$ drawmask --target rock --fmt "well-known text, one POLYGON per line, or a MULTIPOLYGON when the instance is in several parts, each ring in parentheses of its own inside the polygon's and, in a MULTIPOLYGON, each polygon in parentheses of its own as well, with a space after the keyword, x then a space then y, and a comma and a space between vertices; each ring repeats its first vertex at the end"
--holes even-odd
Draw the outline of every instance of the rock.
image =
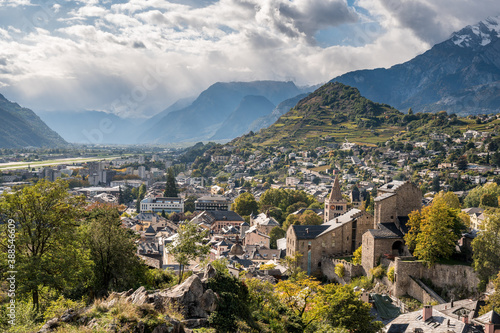
POLYGON ((75 309, 69 309, 64 312, 64 314, 60 317, 60 321, 63 322, 68 323, 74 321, 74 320, 77 315, 74 310, 75 309))
POLYGON ((204 318, 194 318, 192 319, 187 319, 182 321, 182 322, 186 327, 191 329, 203 327, 207 325, 208 323, 208 319, 204 318))
POLYGON ((207 289, 203 295, 200 300, 200 304, 203 310, 207 312, 212 312, 216 310, 217 308, 217 295, 211 289, 207 289))
POLYGON ((53 331, 53 330, 59 326, 59 318, 54 318, 46 322, 38 332, 39 333, 44 333, 53 331))
POLYGON ((198 276, 192 274, 184 283, 166 291, 164 295, 167 302, 172 304, 182 313, 185 318, 204 318, 209 317, 207 313, 201 306, 200 302, 204 292, 203 284, 198 276))
POLYGON ((184 328, 183 324, 179 321, 166 315, 165 318, 166 321, 171 324, 170 331, 168 332, 175 333, 184 333, 184 328))
POLYGON ((141 287, 137 289, 134 293, 127 297, 127 302, 131 302, 133 304, 140 305, 145 304, 147 299, 148 293, 145 288, 146 287, 141 286, 141 287))
POLYGON ((133 333, 144 333, 145 331, 145 326, 143 322, 139 321, 134 329, 133 333))
POLYGON ((204 273, 203 280, 205 281, 211 278, 215 277, 216 273, 216 271, 212 265, 210 264, 208 264, 206 268, 204 273))
POLYGON ((98 322, 96 318, 94 318, 87 324, 87 328, 88 327, 92 329, 96 327, 97 325, 98 327, 98 322))

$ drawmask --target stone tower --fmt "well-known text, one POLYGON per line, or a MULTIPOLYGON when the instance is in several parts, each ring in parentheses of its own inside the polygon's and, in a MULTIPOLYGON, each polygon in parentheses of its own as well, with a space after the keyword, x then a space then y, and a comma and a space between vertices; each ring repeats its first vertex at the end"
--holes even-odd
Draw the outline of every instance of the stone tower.
POLYGON ((342 215, 347 212, 347 202, 342 196, 340 187, 340 183, 338 177, 336 177, 331 191, 329 197, 325 200, 324 211, 324 222, 327 222, 338 216, 342 215))

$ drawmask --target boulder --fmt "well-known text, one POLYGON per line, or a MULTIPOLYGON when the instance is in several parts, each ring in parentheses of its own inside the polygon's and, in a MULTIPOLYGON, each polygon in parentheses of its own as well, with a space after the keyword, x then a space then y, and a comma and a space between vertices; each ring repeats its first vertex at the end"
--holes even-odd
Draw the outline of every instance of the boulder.
POLYGON ((201 299, 204 294, 204 290, 203 285, 199 277, 195 275, 192 275, 183 283, 171 289, 165 291, 164 295, 166 302, 173 305, 178 311, 182 313, 185 318, 204 318, 208 317, 208 313, 201 307, 201 299))
POLYGON ((217 295, 211 289, 207 289, 203 295, 200 300, 200 304, 202 309, 209 313, 215 311, 217 308, 217 295))
POLYGON ((59 318, 53 318, 45 323, 38 332, 39 333, 44 333, 53 331, 53 330, 59 326, 59 318))

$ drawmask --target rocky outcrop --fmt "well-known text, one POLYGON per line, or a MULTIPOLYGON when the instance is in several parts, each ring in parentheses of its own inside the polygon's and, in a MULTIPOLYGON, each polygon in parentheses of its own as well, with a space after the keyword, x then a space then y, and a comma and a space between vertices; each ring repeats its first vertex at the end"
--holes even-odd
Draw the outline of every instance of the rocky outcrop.
MULTIPOLYGON (((180 321, 165 315, 165 323, 154 328, 153 333, 160 333, 167 332, 176 333, 189 332, 189 328, 196 328, 206 326, 208 322, 208 316, 217 309, 218 296, 211 289, 207 289, 206 285, 206 281, 215 275, 215 271, 210 265, 206 271, 202 281, 197 275, 193 275, 181 284, 171 288, 163 290, 148 291, 144 287, 119 293, 113 293, 103 302, 99 305, 109 309, 123 302, 139 306, 150 304, 157 311, 162 312, 167 309, 182 314, 184 320, 180 321)), ((83 311, 79 313, 71 309, 65 312, 61 317, 57 317, 50 320, 42 327, 38 333, 43 333, 50 332, 54 330, 63 323, 73 323, 80 326, 86 326, 89 328, 96 328, 100 325, 95 318, 92 319, 84 315, 83 311)), ((134 325, 134 332, 144 332, 144 325, 140 321, 134 325)), ((120 331, 115 327, 106 327, 105 330, 110 331, 120 331)))

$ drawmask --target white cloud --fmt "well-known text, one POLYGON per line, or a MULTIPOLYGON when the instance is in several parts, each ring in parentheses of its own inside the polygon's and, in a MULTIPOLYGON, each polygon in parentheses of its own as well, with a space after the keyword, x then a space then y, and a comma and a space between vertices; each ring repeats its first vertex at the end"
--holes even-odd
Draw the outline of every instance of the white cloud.
POLYGON ((486 5, 480 7, 468 0, 444 0, 438 3, 427 0, 408 0, 401 4, 395 0, 357 0, 354 7, 348 7, 346 0, 228 0, 196 2, 153 0, 133 0, 118 4, 89 0, 77 2, 57 2, 61 6, 54 7, 50 22, 22 35, 23 28, 11 22, 6 26, 0 25, 0 83, 11 99, 34 109, 85 109, 114 110, 126 115, 156 113, 177 99, 195 94, 217 81, 278 80, 293 80, 300 85, 324 82, 348 71, 365 68, 386 67, 410 59, 448 36, 451 32, 492 14, 500 6, 491 0, 483 0, 486 5), (320 47, 315 42, 316 32, 341 25, 353 28, 354 40, 353 46, 338 46, 320 47), (377 21, 372 25, 361 25, 356 22, 377 21))

